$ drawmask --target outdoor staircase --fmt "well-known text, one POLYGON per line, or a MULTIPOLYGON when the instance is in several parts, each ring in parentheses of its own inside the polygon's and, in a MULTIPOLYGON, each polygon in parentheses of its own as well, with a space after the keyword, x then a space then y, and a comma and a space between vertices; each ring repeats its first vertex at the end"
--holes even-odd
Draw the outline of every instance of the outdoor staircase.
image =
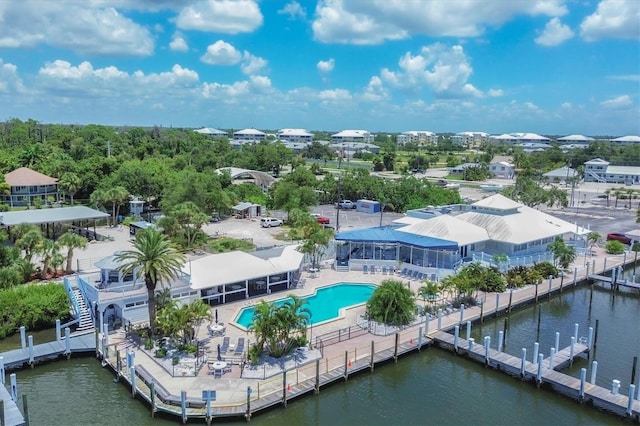
POLYGON ((602 183, 607 183, 606 179, 592 171, 588 170, 585 172, 590 176, 594 178, 597 182, 602 183))
POLYGON ((349 272, 350 270, 349 266, 347 265, 337 265, 337 262, 335 265, 335 270, 338 272, 349 272))
POLYGON ((89 330, 93 330, 94 326, 90 311, 85 302, 83 295, 78 287, 74 287, 73 290, 74 296, 76 300, 80 310, 78 313, 79 317, 79 324, 75 332, 79 332, 89 330))

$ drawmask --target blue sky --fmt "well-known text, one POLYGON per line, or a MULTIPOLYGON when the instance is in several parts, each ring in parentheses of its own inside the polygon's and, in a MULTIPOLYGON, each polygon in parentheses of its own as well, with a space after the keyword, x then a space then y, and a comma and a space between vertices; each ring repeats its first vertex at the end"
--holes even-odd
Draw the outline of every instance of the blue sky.
POLYGON ((481 131, 490 133, 531 132, 549 135, 640 135, 640 1, 636 0, 261 0, 6 0, 0 3, 0 120, 32 118, 44 123, 62 123, 191 127, 328 130, 362 129, 374 132, 420 130, 439 132, 481 131))

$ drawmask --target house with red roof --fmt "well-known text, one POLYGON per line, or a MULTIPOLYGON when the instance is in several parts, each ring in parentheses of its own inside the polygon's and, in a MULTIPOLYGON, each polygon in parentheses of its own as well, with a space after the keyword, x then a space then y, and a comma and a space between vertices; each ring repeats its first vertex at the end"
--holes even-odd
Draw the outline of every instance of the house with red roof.
POLYGON ((53 178, 25 167, 21 167, 4 175, 5 181, 10 187, 10 195, 2 195, 2 201, 8 203, 12 206, 30 206, 34 204, 34 200, 39 199, 44 206, 48 201, 59 202, 59 192, 58 179, 53 178))

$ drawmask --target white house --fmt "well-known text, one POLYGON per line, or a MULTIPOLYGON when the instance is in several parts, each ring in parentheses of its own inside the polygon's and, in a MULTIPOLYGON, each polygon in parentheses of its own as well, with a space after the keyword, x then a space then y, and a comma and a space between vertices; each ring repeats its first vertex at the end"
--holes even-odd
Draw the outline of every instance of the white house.
POLYGON ((616 138, 611 140, 611 144, 612 143, 619 145, 629 145, 640 144, 640 136, 624 136, 622 137, 616 138))
POLYGON ((608 161, 598 158, 583 163, 585 166, 584 178, 585 182, 599 182, 608 183, 631 184, 640 184, 640 167, 634 166, 621 166, 611 165, 608 161))
POLYGON ((489 134, 482 132, 460 132, 451 137, 452 143, 470 148, 478 147, 489 140, 489 134))
POLYGON ((515 175, 515 166, 509 157, 500 156, 496 156, 489 165, 489 170, 495 178, 513 179, 515 175))
POLYGON ((213 138, 220 137, 226 137, 229 135, 225 132, 214 128, 208 128, 204 127, 204 128, 193 130, 197 133, 205 135, 213 138))
POLYGON ((332 141, 334 144, 341 143, 361 143, 372 144, 374 141, 374 135, 368 131, 362 130, 344 130, 331 136, 332 141))
POLYGON ((585 146, 594 141, 594 138, 589 137, 582 135, 567 135, 569 136, 562 137, 557 139, 558 144, 581 144, 585 145, 585 146))
POLYGON ((282 141, 298 143, 312 143, 314 135, 306 130, 302 129, 281 129, 277 134, 277 138, 282 141))
POLYGON ((245 129, 233 133, 233 138, 240 141, 244 140, 248 140, 259 141, 266 139, 267 134, 256 129, 245 129))

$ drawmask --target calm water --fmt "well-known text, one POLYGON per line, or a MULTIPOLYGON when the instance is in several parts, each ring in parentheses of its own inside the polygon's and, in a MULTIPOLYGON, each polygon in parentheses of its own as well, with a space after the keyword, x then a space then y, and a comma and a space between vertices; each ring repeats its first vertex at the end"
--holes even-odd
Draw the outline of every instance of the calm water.
MULTIPOLYGON (((478 364, 435 348, 404 357, 397 363, 377 367, 375 373, 350 377, 346 384, 338 384, 321 390, 320 396, 309 396, 290 403, 286 409, 279 408, 253 417, 251 424, 266 425, 297 424, 340 425, 453 424, 527 425, 532 424, 574 425, 579 424, 622 424, 621 420, 615 417, 494 371, 485 369, 478 364)), ((592 300, 589 287, 584 287, 511 314, 508 326, 507 352, 518 355, 522 347, 528 347, 529 358, 538 333, 538 311, 542 311, 540 333, 541 350, 546 354, 554 343, 556 330, 561 333, 561 347, 567 346, 575 322, 580 324, 580 335, 586 336, 586 328, 598 318, 600 324, 596 357, 598 361, 598 384, 609 386, 611 378, 620 378, 624 390, 628 389, 633 355, 640 355, 640 332, 638 328, 640 297, 633 295, 617 295, 614 299, 608 291, 594 290, 592 300)), ((151 419, 147 405, 131 398, 128 390, 124 385, 113 382, 114 375, 93 358, 82 358, 69 361, 61 361, 18 372, 19 393, 28 394, 32 424, 39 425, 148 425, 178 424, 177 420, 151 419)), ((504 317, 476 326, 473 332, 475 338, 491 335, 494 348, 499 331, 504 329, 504 317)), ((578 361, 571 370, 571 374, 578 375, 580 367, 589 365, 589 361, 578 361)))
MULTIPOLYGON (((371 296, 375 288, 373 285, 346 283, 341 283, 318 289, 315 295, 302 298, 308 303, 304 306, 312 312, 312 316, 310 322, 314 325, 332 319, 337 318, 341 309, 366 302, 371 296)), ((254 310, 253 306, 242 309, 235 322, 247 329, 252 321, 254 310)), ((282 305, 289 299, 282 299, 275 302, 276 305, 282 305)))

